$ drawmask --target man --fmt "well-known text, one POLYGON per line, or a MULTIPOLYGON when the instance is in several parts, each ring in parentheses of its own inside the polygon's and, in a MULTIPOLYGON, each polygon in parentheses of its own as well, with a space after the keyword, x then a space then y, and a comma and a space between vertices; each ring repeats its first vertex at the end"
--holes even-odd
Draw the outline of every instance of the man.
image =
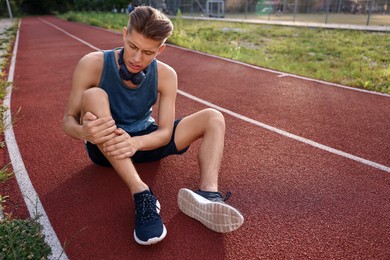
POLYGON ((127 7, 127 12, 126 13, 130 14, 134 9, 134 8, 131 2, 130 1, 127 7))
POLYGON ((171 67, 155 59, 166 48, 165 41, 172 34, 173 26, 171 22, 164 14, 150 7, 143 6, 137 8, 131 13, 128 26, 123 29, 123 41, 124 47, 108 51, 87 53, 78 63, 74 73, 71 92, 63 121, 63 129, 68 136, 85 141, 88 154, 92 161, 100 165, 113 167, 129 188, 134 199, 136 214, 134 237, 137 243, 144 245, 154 244, 162 240, 167 232, 159 214, 160 204, 148 186, 142 181, 135 168, 133 163, 158 160, 172 154, 183 154, 195 140, 202 138, 198 157, 200 168, 200 189, 194 192, 184 188, 179 191, 178 198, 179 208, 186 214, 194 218, 213 230, 219 232, 228 232, 236 230, 245 220, 239 211, 225 203, 218 189, 218 173, 223 152, 225 124, 222 113, 212 109, 203 110, 175 121, 175 102, 177 91, 177 75, 171 67), (156 102, 159 93, 158 118, 158 125, 151 116, 152 107, 156 102))

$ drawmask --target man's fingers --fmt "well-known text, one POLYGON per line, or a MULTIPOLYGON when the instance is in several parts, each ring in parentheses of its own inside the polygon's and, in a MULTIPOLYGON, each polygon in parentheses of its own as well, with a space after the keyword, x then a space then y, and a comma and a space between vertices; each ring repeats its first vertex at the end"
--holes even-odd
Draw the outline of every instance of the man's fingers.
MULTIPOLYGON (((113 131, 116 129, 113 129, 108 135, 104 135, 104 136, 98 138, 97 143, 100 144, 105 143, 110 140, 112 140, 118 135, 113 131)), ((115 125, 114 127, 116 127, 115 125)))
POLYGON ((113 150, 126 146, 126 143, 125 143, 118 147, 118 143, 119 144, 123 143, 126 139, 126 136, 118 134, 117 135, 117 130, 116 130, 108 137, 106 142, 104 142, 103 147, 104 149, 113 150))
POLYGON ((90 121, 97 119, 97 116, 91 113, 92 112, 88 112, 84 115, 83 120, 90 121))
POLYGON ((90 129, 90 132, 97 133, 101 136, 106 135, 114 131, 115 131, 116 127, 115 122, 111 117, 106 117, 102 118, 99 118, 95 120, 91 121, 85 121, 85 126, 90 129))
POLYGON ((121 128, 117 128, 115 131, 116 134, 121 135, 125 133, 125 131, 121 128))
POLYGON ((112 118, 113 117, 101 117, 103 118, 99 118, 92 121, 90 121, 87 123, 94 126, 98 126, 109 127, 116 123, 115 122, 112 118))
POLYGON ((129 152, 116 156, 113 157, 118 160, 120 159, 124 159, 129 158, 134 155, 134 152, 129 152))
POLYGON ((128 151, 127 149, 123 148, 124 149, 119 149, 114 151, 108 152, 106 152, 108 156, 114 157, 116 159, 123 159, 128 158, 132 156, 133 156, 136 151, 134 150, 132 150, 128 151))
POLYGON ((107 117, 97 118, 93 113, 87 112, 83 118, 83 126, 85 133, 86 139, 95 144, 100 144, 105 142, 115 137, 116 136, 115 131, 117 127, 112 117, 107 117), (94 118, 97 119, 90 120, 94 118))
POLYGON ((88 112, 84 115, 83 119, 83 123, 84 122, 91 126, 97 126, 104 125, 104 123, 106 127, 108 127, 116 123, 115 122, 111 116, 98 118, 97 116, 90 112, 88 112))

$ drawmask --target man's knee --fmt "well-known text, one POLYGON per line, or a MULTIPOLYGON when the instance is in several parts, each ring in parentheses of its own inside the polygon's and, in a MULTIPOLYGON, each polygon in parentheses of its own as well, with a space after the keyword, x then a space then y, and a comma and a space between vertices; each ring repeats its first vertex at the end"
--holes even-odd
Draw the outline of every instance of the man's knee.
POLYGON ((225 120, 223 114, 219 111, 215 109, 209 108, 204 111, 206 114, 208 119, 207 121, 211 127, 215 127, 219 129, 224 131, 225 129, 225 120))
POLYGON ((84 91, 82 97, 82 102, 83 104, 87 104, 93 102, 104 100, 108 100, 108 96, 106 92, 102 89, 97 87, 92 87, 94 88, 90 88, 84 91))
POLYGON ((93 88, 88 89, 83 93, 82 98, 82 103, 83 111, 88 112, 92 112, 96 110, 100 111, 103 107, 109 107, 108 95, 107 94, 103 89, 97 87, 93 87, 93 88))
POLYGON ((109 102, 108 96, 106 92, 102 89, 100 88, 94 87, 87 90, 83 92, 82 99, 81 118, 84 118, 83 117, 86 112, 90 112, 99 117, 108 116, 110 115, 109 102))

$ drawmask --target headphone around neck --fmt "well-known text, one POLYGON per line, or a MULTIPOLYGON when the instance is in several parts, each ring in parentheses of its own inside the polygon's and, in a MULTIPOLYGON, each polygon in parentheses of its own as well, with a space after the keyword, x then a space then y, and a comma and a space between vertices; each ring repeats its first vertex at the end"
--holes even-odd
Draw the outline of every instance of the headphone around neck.
POLYGON ((126 65, 123 60, 124 48, 123 46, 118 56, 118 62, 120 67, 119 70, 119 74, 122 79, 126 81, 130 80, 133 84, 138 85, 139 85, 146 76, 144 72, 142 71, 141 71, 137 73, 131 73, 131 72, 127 70, 126 65))

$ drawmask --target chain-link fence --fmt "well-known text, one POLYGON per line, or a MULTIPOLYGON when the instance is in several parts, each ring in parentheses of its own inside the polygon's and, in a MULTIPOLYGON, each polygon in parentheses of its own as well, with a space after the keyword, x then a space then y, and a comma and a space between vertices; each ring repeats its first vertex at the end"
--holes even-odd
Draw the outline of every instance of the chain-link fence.
POLYGON ((150 5, 158 8, 171 15, 175 15, 180 10, 183 16, 202 17, 228 18, 249 19, 259 19, 273 21, 284 21, 303 22, 326 23, 390 26, 390 12, 389 8, 390 0, 132 0, 135 5, 150 5))

